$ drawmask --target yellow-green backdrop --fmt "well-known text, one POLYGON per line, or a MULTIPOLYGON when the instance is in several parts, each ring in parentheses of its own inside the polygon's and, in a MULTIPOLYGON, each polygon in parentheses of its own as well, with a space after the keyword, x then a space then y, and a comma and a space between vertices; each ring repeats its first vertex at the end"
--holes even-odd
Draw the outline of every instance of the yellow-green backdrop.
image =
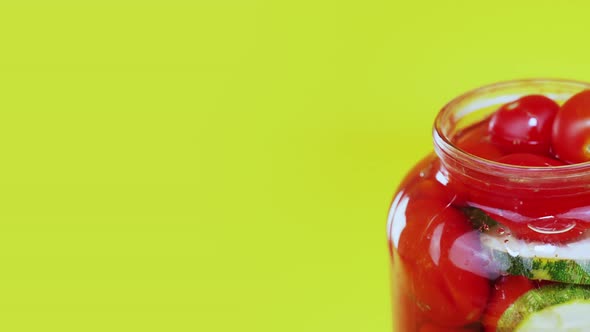
POLYGON ((590 81, 589 1, 458 1, 186 0, 18 1, 0 0, 0 331, 215 331, 386 332, 391 331, 385 222, 389 199, 404 172, 430 148, 430 126, 437 111, 446 101, 471 88, 501 80, 530 77, 561 77, 590 81))

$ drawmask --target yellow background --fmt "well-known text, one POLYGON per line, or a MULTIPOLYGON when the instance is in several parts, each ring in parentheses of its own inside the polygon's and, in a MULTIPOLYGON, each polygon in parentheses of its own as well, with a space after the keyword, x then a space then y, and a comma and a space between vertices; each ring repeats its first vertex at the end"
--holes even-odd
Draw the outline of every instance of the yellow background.
POLYGON ((501 80, 539 76, 590 80, 589 1, 332 1, 196 0, 10 1, 0 0, 0 331, 295 331, 382 332, 391 331, 385 222, 389 199, 405 171, 430 149, 430 127, 437 110, 453 97, 474 87, 501 80))

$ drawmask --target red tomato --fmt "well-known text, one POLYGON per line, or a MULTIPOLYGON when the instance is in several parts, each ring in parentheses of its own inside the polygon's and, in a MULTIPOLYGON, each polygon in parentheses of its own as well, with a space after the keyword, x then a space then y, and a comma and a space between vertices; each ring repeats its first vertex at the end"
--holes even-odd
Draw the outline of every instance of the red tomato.
POLYGON ((425 318, 413 299, 410 299, 409 295, 403 294, 395 294, 393 299, 395 302, 393 316, 397 319, 393 322, 394 330, 397 331, 417 331, 419 326, 424 322, 425 318))
POLYGON ((401 232, 397 249, 400 259, 407 269, 409 279, 405 278, 409 294, 414 297, 417 306, 429 320, 438 325, 448 327, 459 327, 478 321, 485 307, 489 293, 489 283, 485 272, 480 269, 487 264, 481 258, 481 249, 477 234, 472 228, 466 216, 455 208, 435 200, 418 200, 409 202, 405 211, 406 225, 401 232))
POLYGON ((496 144, 503 150, 510 153, 515 152, 528 152, 549 155, 551 144, 551 136, 553 121, 559 109, 559 105, 550 98, 540 95, 528 95, 506 104, 493 114, 489 123, 489 131, 492 142, 496 144))
POLYGON ((514 153, 502 157, 497 160, 497 162, 514 165, 521 166, 534 166, 539 167, 562 166, 566 164, 556 159, 551 158, 541 155, 529 153, 514 153))
POLYGON ((552 144, 553 150, 557 158, 569 163, 578 163, 590 161, 590 90, 585 90, 573 96, 563 104, 557 115, 553 124, 552 133, 552 144))
MULTIPOLYGON (((396 210, 402 200, 411 201, 426 199, 436 200, 446 205, 457 201, 456 196, 451 190, 437 181, 435 176, 440 168, 440 160, 431 156, 422 160, 410 173, 403 181, 398 192, 394 198, 390 208, 396 210)), ((396 225, 392 225, 390 220, 389 227, 390 234, 396 232, 392 230, 399 228, 396 225)), ((390 256, 393 257, 393 244, 390 240, 389 244, 390 256)))
POLYGON ((476 327, 472 328, 465 327, 463 328, 455 328, 443 327, 435 325, 430 323, 426 323, 420 328, 419 332, 469 332, 480 331, 476 327))
POLYGON ((425 179, 434 179, 436 174, 440 168, 440 159, 434 154, 430 154, 418 162, 407 174, 402 180, 398 186, 398 191, 403 190, 407 190, 407 188, 425 179))
POLYGON ((515 302, 519 297, 535 287, 535 284, 530 280, 521 276, 509 276, 505 277, 501 277, 496 283, 494 287, 485 313, 482 319, 485 332, 493 332, 500 331, 497 326, 498 321, 507 308, 515 302))
POLYGON ((415 183, 406 190, 405 193, 409 198, 411 200, 420 200, 424 199, 435 200, 443 204, 450 204, 454 200, 455 194, 449 189, 444 186, 439 182, 433 179, 425 179, 416 183, 415 183))
POLYGON ((484 121, 464 129, 455 136, 453 140, 457 147, 466 152, 484 159, 493 160, 503 156, 503 152, 491 142, 488 132, 488 121, 484 121))

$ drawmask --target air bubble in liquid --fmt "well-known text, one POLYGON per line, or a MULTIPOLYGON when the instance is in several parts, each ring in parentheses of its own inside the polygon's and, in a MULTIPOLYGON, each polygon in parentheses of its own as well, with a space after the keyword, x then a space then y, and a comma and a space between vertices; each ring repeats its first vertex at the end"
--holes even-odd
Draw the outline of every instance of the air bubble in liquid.
POLYGON ((536 232, 543 234, 559 234, 567 232, 571 230, 576 226, 576 222, 572 220, 561 220, 557 222, 553 219, 549 222, 536 222, 527 224, 528 228, 536 232))

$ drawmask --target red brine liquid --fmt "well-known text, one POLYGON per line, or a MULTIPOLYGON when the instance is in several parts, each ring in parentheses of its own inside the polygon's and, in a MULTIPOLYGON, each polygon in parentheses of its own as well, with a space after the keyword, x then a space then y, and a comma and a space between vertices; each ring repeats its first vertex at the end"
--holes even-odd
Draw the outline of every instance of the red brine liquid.
POLYGON ((434 141, 436 154, 429 155, 417 164, 402 181, 391 205, 388 228, 391 268, 394 331, 529 331, 542 322, 553 331, 586 328, 585 318, 575 319, 586 303, 590 304, 590 209, 590 86, 581 82, 537 80, 507 82, 473 91, 453 101, 442 110, 435 123, 434 141), (470 112, 480 119, 466 124, 461 122, 463 116, 470 112), (493 100, 504 100, 494 106, 493 100), (481 110, 474 106, 482 104, 481 110))

